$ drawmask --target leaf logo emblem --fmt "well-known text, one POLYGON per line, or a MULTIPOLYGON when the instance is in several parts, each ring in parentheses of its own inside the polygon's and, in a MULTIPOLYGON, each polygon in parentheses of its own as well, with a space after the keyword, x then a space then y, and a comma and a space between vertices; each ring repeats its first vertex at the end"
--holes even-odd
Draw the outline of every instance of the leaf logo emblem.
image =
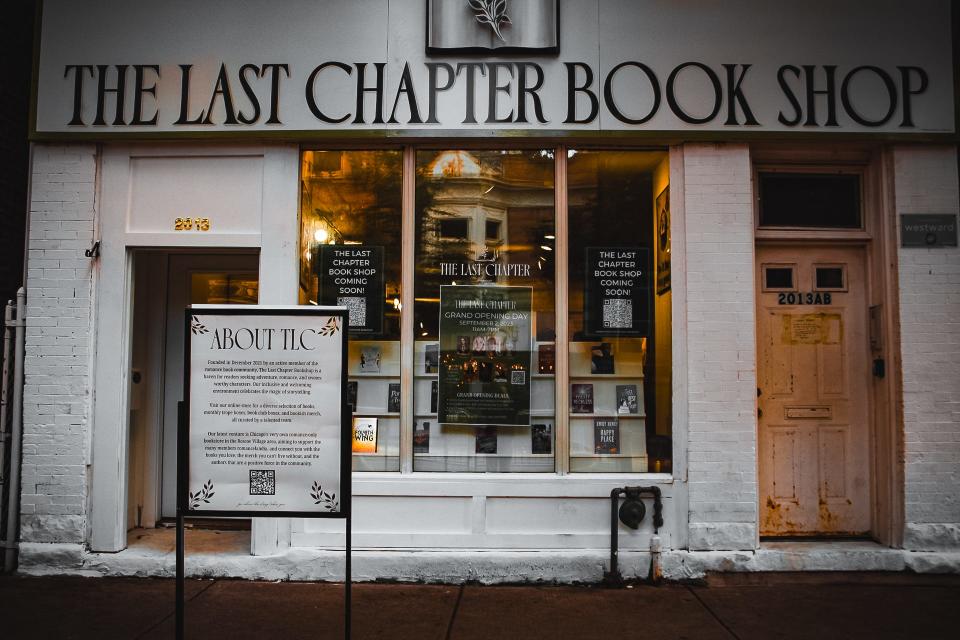
POLYGON ((512 24, 511 20, 507 14, 507 0, 467 0, 469 7, 476 12, 475 17, 478 23, 489 25, 496 35, 501 41, 506 42, 501 30, 503 25, 512 24))

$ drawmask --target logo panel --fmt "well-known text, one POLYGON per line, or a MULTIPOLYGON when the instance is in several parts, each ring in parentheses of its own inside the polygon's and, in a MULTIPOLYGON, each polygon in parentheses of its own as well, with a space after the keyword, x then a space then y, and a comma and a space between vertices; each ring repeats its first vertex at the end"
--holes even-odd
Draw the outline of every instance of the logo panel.
POLYGON ((449 53, 487 53, 494 50, 499 53, 524 52, 559 53, 558 0, 427 0, 427 36, 426 49, 428 54, 449 53))

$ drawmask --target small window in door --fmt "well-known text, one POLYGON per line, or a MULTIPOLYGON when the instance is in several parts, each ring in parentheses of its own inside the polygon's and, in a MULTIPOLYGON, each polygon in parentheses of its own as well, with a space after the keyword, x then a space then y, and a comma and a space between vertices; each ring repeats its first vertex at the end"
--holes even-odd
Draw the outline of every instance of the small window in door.
POLYGON ((759 223, 761 227, 823 228, 830 229, 862 229, 860 175, 854 174, 772 172, 760 172, 758 176, 759 186, 759 223))
POLYGON ((762 266, 762 272, 763 282, 762 287, 763 291, 792 291, 796 290, 796 265, 780 265, 766 264, 762 266))
POLYGON ((847 291, 846 272, 844 265, 815 265, 815 290, 820 291, 847 291))

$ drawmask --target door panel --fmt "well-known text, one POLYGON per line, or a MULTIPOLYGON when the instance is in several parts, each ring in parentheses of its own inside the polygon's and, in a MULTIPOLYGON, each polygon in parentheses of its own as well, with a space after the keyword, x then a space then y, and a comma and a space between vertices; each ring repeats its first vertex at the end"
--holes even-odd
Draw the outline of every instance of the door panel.
POLYGON ((863 249, 822 246, 757 247, 758 279, 758 400, 761 536, 789 535, 862 534, 870 530, 869 433, 869 369, 863 249), (783 287, 784 278, 764 272, 766 268, 782 268, 784 264, 794 265, 793 287, 783 287), (775 281, 780 287, 764 286, 775 281))
POLYGON ((258 297, 258 277, 259 257, 255 254, 230 254, 214 255, 206 254, 189 254, 171 255, 169 261, 166 318, 166 334, 164 368, 164 404, 162 428, 161 501, 161 518, 176 517, 177 403, 183 399, 184 309, 189 304, 256 304, 258 297))

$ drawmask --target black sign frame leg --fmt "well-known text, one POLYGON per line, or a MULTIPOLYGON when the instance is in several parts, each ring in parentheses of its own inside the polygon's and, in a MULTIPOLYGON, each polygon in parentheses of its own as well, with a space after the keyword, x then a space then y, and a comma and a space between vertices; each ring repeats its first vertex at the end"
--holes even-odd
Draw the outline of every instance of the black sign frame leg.
POLYGON ((345 549, 346 553, 345 564, 345 608, 344 615, 345 623, 344 636, 345 640, 351 640, 352 606, 352 570, 351 566, 352 548, 352 529, 351 525, 352 515, 345 518, 345 549))
MULTIPOLYGON (((175 611, 176 639, 181 640, 185 639, 185 539, 184 522, 186 473, 187 469, 185 464, 179 463, 177 473, 176 542, 176 606, 175 611)), ((187 420, 185 403, 181 401, 178 405, 178 457, 180 461, 185 459, 182 454, 187 441, 187 420)))

